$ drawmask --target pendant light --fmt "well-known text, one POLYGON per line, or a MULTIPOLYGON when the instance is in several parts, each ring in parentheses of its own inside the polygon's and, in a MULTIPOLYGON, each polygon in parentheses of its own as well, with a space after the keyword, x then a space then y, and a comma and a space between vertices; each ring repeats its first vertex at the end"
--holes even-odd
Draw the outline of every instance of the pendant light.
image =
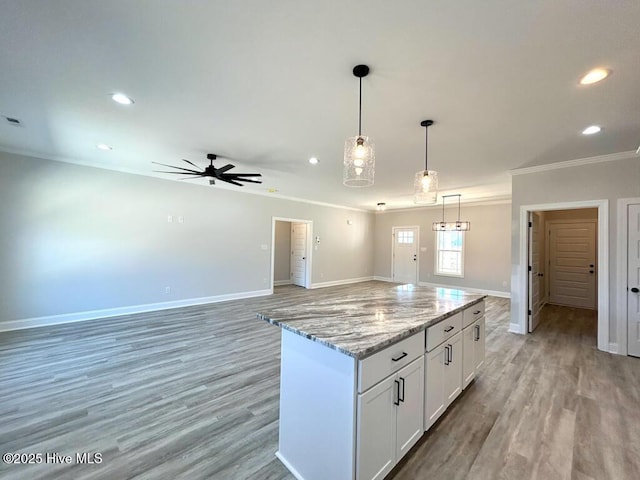
POLYGON ((456 194, 452 195, 448 195, 442 196, 442 222, 433 222, 432 227, 433 231, 470 231, 470 222, 460 220, 460 202, 461 194, 456 194), (445 216, 444 211, 445 203, 445 199, 451 197, 455 197, 458 196, 458 216, 456 222, 445 222, 445 216))
POLYGON ((414 203, 419 204, 433 204, 437 203, 438 177, 438 172, 428 169, 428 127, 435 123, 431 120, 425 120, 420 123, 421 126, 425 127, 425 170, 420 171, 415 174, 414 185, 414 203))
POLYGON ((369 67, 365 65, 358 65, 353 68, 353 75, 359 78, 359 107, 358 136, 350 137, 345 141, 344 156, 343 185, 351 187, 365 187, 373 185, 374 181, 375 161, 375 155, 374 146, 369 137, 362 136, 361 131, 362 89, 362 78, 368 75, 369 71, 369 67))

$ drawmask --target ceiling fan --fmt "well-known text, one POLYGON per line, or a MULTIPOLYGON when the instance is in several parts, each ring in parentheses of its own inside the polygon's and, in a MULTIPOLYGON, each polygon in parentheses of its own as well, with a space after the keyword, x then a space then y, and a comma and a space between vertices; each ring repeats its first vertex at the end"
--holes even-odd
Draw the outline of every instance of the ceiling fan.
MULTIPOLYGON (((152 163, 176 169, 181 171, 155 171, 159 173, 168 173, 188 176, 181 179, 183 180, 204 177, 210 177, 209 184, 214 185, 216 180, 218 180, 238 186, 244 186, 241 182, 258 183, 259 185, 262 181, 245 177, 261 177, 260 173, 225 173, 229 170, 235 168, 233 164, 228 164, 220 168, 213 167, 213 161, 217 159, 217 155, 209 153, 206 157, 210 161, 210 165, 206 166, 204 170, 197 170, 155 162, 152 163)), ((189 160, 182 159, 197 169, 201 168, 189 160)))

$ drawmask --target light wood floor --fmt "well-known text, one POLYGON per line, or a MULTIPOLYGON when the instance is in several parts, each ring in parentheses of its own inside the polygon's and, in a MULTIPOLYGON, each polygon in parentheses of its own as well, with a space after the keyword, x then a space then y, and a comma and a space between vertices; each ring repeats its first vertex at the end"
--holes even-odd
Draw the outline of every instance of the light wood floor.
MULTIPOLYGON (((0 452, 55 452, 71 456, 77 452, 101 452, 104 460, 98 465, 0 465, 0 479, 266 479, 294 479, 273 455, 277 448, 279 379, 279 329, 255 319, 255 312, 294 300, 321 299, 350 289, 364 290, 381 286, 376 281, 309 291, 293 287, 278 287, 274 296, 0 334, 0 452)), ((541 324, 533 335, 521 336, 508 333, 509 300, 489 297, 487 301, 487 358, 483 372, 389 477, 396 479, 617 479, 640 479, 640 359, 610 355, 596 350, 596 319, 592 311, 546 306, 541 324)))

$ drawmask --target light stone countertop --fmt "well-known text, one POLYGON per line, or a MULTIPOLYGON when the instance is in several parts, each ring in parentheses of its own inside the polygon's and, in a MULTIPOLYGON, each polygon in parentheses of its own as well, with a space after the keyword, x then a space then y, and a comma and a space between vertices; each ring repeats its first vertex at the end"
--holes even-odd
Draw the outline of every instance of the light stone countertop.
POLYGON ((258 318, 344 353, 357 359, 365 358, 388 346, 429 327, 483 300, 485 295, 468 293, 462 290, 404 285, 395 285, 356 295, 337 295, 333 298, 277 308, 257 314, 258 318))

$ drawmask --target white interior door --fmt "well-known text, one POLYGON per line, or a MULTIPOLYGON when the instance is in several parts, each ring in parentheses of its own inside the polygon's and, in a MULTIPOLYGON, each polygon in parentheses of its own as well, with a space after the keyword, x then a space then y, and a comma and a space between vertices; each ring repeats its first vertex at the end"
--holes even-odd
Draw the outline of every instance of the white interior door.
POLYGON ((628 354, 634 356, 640 357, 640 205, 634 204, 628 206, 628 265, 627 298, 628 306, 627 310, 628 332, 628 354))
POLYGON ((419 227, 393 227, 393 281, 397 283, 405 283, 418 284, 418 260, 417 255, 419 227))
POLYGON ((549 302, 555 304, 594 309, 597 307, 596 234, 596 222, 577 222, 575 223, 550 223, 549 246, 549 302))
POLYGON ((302 223, 292 222, 291 227, 291 280, 292 284, 304 287, 306 287, 307 252, 307 223, 302 223))
POLYGON ((540 320, 540 313, 542 302, 542 290, 542 261, 540 257, 540 244, 539 240, 540 222, 540 216, 535 212, 529 212, 529 259, 528 263, 529 267, 529 281, 528 285, 529 307, 528 332, 533 332, 538 325, 540 320))

